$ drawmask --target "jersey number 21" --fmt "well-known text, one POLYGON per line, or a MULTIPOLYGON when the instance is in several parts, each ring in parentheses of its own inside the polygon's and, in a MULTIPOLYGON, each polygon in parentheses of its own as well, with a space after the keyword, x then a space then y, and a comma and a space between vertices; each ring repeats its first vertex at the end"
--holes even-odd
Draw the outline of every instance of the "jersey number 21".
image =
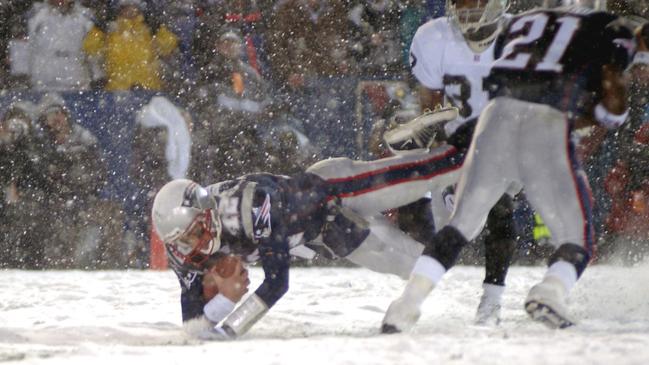
POLYGON ((509 34, 516 37, 504 47, 502 56, 494 63, 494 67, 501 68, 524 69, 533 69, 537 71, 561 72, 564 68, 560 61, 580 24, 580 18, 571 16, 566 16, 553 20, 546 14, 540 13, 524 16, 515 21, 509 29, 509 34), (548 37, 553 36, 552 40, 543 50, 538 60, 533 55, 537 52, 533 52, 533 44, 541 42, 544 35, 548 37))

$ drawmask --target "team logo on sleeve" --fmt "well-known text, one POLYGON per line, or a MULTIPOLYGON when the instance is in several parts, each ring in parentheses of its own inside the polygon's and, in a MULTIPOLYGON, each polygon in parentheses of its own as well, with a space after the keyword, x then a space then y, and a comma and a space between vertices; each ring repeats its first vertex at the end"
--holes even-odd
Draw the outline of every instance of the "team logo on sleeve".
POLYGON ((191 271, 181 276, 181 280, 183 284, 182 290, 189 290, 192 285, 198 274, 195 272, 191 271))
POLYGON ((254 234, 254 239, 266 238, 270 236, 271 232, 271 208, 270 195, 267 193, 265 199, 263 203, 260 207, 253 207, 252 209, 254 225, 253 236, 254 234))

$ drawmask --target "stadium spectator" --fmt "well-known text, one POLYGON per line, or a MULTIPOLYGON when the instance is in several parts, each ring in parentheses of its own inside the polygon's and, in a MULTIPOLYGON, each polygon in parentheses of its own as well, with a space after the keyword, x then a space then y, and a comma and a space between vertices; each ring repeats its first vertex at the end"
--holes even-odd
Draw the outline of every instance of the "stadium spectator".
POLYGON ((161 72, 164 83, 164 88, 168 93, 186 99, 188 90, 192 87, 196 77, 196 71, 193 44, 198 25, 201 0, 149 0, 147 10, 147 14, 150 24, 163 24, 178 37, 178 47, 169 55, 161 57, 161 72))
MULTIPOLYGON (((50 214, 48 221, 53 233, 50 239, 49 266, 63 268, 76 267, 83 262, 77 263, 74 259, 78 256, 82 261, 87 257, 97 258, 101 239, 99 224, 91 213, 99 201, 99 195, 106 177, 106 171, 96 138, 87 130, 73 121, 63 99, 58 94, 50 93, 43 96, 39 105, 39 115, 36 122, 41 131, 40 150, 47 167, 46 171, 49 183, 46 192, 50 214)), ((84 262, 80 267, 87 266, 89 262, 84 262)))
POLYGON ((146 8, 146 3, 141 0, 120 0, 118 6, 118 17, 108 25, 108 30, 106 34, 97 27, 93 28, 84 44, 84 48, 88 54, 95 56, 103 56, 105 61, 106 87, 107 91, 126 90, 139 87, 149 90, 163 90, 163 82, 160 63, 161 58, 169 56, 177 49, 178 39, 166 26, 160 25, 155 33, 145 21, 143 12, 146 8))
POLYGON ((266 31, 266 21, 269 14, 263 4, 272 4, 271 1, 263 2, 252 0, 223 0, 221 1, 207 1, 201 9, 198 30, 195 39, 196 52, 198 65, 202 66, 211 61, 212 47, 217 37, 223 32, 224 28, 237 30, 242 36, 245 45, 243 60, 267 79, 271 76, 268 63, 266 31))
POLYGON ((228 179, 236 177, 245 171, 264 169, 265 151, 260 135, 261 129, 266 127, 267 122, 265 109, 269 102, 266 83, 255 70, 241 59, 243 40, 237 31, 224 31, 214 44, 214 55, 211 62, 204 68, 197 86, 194 102, 189 106, 197 113, 198 121, 194 138, 194 158, 202 161, 191 165, 199 168, 203 174, 220 174, 216 176, 198 176, 198 181, 214 181, 214 179, 228 179), (210 168, 205 168, 207 163, 210 168))
MULTIPOLYGON (((618 134, 608 138, 617 159, 614 166, 606 177, 605 182, 607 197, 611 202, 610 211, 606 219, 607 233, 601 246, 603 254, 609 256, 614 255, 622 258, 629 262, 634 263, 641 259, 649 253, 649 248, 646 243, 649 238, 649 80, 649 65, 639 61, 630 66, 628 73, 630 109, 629 120, 624 129, 618 134)), ((643 41, 639 41, 638 51, 646 53, 649 49, 643 41)), ((642 56, 638 54, 638 61, 642 56)))
POLYGON ((359 2, 348 12, 348 18, 351 24, 352 36, 352 49, 361 70, 361 74, 366 77, 393 78, 403 71, 405 65, 402 61, 401 54, 402 49, 400 41, 400 33, 401 5, 390 0, 364 0, 359 2))
POLYGON ((35 140, 32 127, 34 106, 26 102, 15 102, 9 107, 0 120, 0 198, 0 252, 3 259, 0 264, 4 267, 31 269, 45 268, 47 265, 42 242, 51 235, 51 228, 48 223, 49 213, 46 196, 46 190, 50 184, 46 176, 47 166, 35 140))
POLYGON ((11 52, 16 49, 16 45, 27 44, 24 40, 27 35, 26 21, 24 19, 26 11, 33 5, 31 1, 8 0, 0 2, 0 17, 3 21, 0 24, 0 90, 18 88, 26 88, 29 84, 29 78, 26 74, 26 70, 19 70, 14 69, 15 63, 12 63, 11 52))
POLYGON ((273 76, 279 84, 293 90, 302 89, 309 78, 349 74, 354 72, 352 59, 349 55, 348 42, 350 37, 347 19, 348 10, 343 2, 330 0, 287 0, 278 2, 277 6, 269 25, 269 37, 271 49, 270 57, 272 68, 273 76))
POLYGON ((34 4, 33 14, 28 21, 28 73, 33 87, 38 90, 81 90, 88 89, 92 78, 92 73, 86 55, 83 50, 84 39, 93 26, 92 15, 91 11, 72 0, 49 0, 34 4))

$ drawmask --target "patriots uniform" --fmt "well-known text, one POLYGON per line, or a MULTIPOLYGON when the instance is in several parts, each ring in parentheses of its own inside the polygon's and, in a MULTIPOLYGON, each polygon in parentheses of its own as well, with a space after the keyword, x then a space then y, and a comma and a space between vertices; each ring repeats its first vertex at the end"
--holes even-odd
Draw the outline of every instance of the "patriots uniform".
MULTIPOLYGON (((208 186, 207 190, 215 198, 222 227, 220 251, 214 256, 231 253, 241 255, 249 261, 259 261, 265 273, 264 281, 254 292, 268 308, 272 307, 288 289, 291 250, 297 246, 310 242, 321 236, 323 241, 333 232, 327 228, 343 220, 340 209, 348 209, 368 218, 383 211, 416 201, 430 189, 446 186, 455 179, 463 157, 453 146, 444 146, 430 151, 415 151, 399 156, 369 162, 355 161, 345 158, 324 160, 311 166, 306 172, 289 177, 269 174, 253 174, 208 186)), ((424 246, 384 222, 379 221, 366 224, 355 222, 341 230, 343 237, 334 235, 335 239, 325 242, 335 254, 376 271, 394 273, 406 278, 424 246), (344 236, 348 230, 358 232, 360 239, 344 236), (372 251, 364 256, 363 249, 372 251)), ((174 264, 172 268, 179 278, 182 290, 181 299, 183 322, 201 316, 206 303, 202 295, 202 271, 174 264)))
POLYGON ((614 24, 619 17, 610 13, 593 11, 588 9, 565 8, 564 10, 544 11, 531 11, 515 17, 500 35, 496 42, 495 52, 497 59, 486 82, 487 88, 493 96, 508 96, 519 100, 549 105, 563 112, 569 112, 573 116, 590 116, 593 106, 601 99, 602 77, 602 65, 615 64, 624 70, 633 46, 633 37, 631 31, 620 24, 614 24))
POLYGON ((480 117, 459 184, 457 205, 449 223, 466 237, 471 238, 479 232, 480 222, 501 194, 507 191, 515 192, 525 186, 527 197, 534 209, 540 213, 558 245, 569 243, 583 248, 586 257, 592 253, 594 246, 594 234, 591 217, 592 199, 588 182, 576 154, 572 133, 574 126, 573 117, 591 113, 593 106, 602 100, 602 66, 621 62, 621 70, 626 66, 620 58, 627 53, 625 46, 632 42, 632 32, 614 25, 617 16, 581 8, 565 8, 556 10, 536 10, 516 16, 499 37, 496 51, 501 57, 496 61, 487 82, 495 97, 487 106, 480 117))
MULTIPOLYGON (((409 328, 416 321, 422 301, 455 263, 462 248, 481 231, 486 217, 504 193, 514 194, 524 188, 529 202, 551 231, 556 249, 548 260, 548 269, 542 281, 531 289, 525 301, 525 309, 532 318, 553 328, 564 328, 573 325, 566 307, 566 297, 585 269, 593 253, 592 200, 587 180, 576 155, 572 136, 574 115, 588 108, 580 101, 584 96, 594 99, 588 104, 599 103, 603 97, 614 101, 619 96, 602 86, 604 76, 609 83, 619 82, 620 74, 613 72, 601 75, 603 65, 619 65, 618 70, 624 69, 624 60, 618 53, 630 39, 612 23, 616 16, 575 7, 558 10, 537 10, 514 17, 499 37, 497 51, 499 56, 487 82, 495 97, 486 105, 480 116, 459 178, 455 206, 449 224, 440 230, 426 246, 401 297, 392 302, 384 319, 382 330, 387 333, 409 328)), ((623 114, 610 119, 616 120, 625 118, 623 114)))

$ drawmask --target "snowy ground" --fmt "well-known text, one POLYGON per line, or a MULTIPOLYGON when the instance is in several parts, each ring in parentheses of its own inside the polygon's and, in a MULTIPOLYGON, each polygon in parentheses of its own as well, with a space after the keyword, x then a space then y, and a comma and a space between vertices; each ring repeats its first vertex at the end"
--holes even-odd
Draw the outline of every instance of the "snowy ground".
MULTIPOLYGON (((552 331, 529 321, 522 309, 522 302, 529 287, 542 276, 543 268, 513 267, 504 300, 503 323, 497 329, 472 326, 473 314, 479 298, 482 268, 458 267, 452 270, 424 304, 422 319, 412 334, 378 335, 379 324, 389 301, 399 294, 403 284, 401 280, 360 269, 296 269, 292 271, 291 290, 247 336, 235 342, 209 343, 187 339, 181 330, 178 299, 179 289, 172 272, 46 272, 0 271, 0 362, 27 364, 188 364, 197 363, 220 364, 369 364, 382 365, 405 364, 649 364, 649 265, 630 268, 596 266, 590 267, 574 291, 571 304, 580 325, 568 330, 552 331)), ((252 268, 253 286, 259 282, 261 271, 252 268)))

